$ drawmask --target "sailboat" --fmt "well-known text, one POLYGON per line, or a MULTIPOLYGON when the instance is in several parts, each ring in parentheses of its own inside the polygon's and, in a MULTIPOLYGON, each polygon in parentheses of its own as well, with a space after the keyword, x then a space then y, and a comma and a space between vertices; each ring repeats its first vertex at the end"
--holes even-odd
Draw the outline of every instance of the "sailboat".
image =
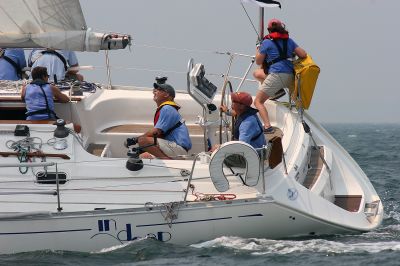
MULTIPOLYGON (((225 236, 268 238, 274 239, 291 237, 356 233, 372 231, 382 223, 384 206, 368 178, 357 164, 332 136, 303 110, 291 102, 266 101, 272 125, 279 129, 260 152, 244 142, 230 140, 232 130, 230 120, 220 115, 217 107, 223 102, 229 104, 229 64, 226 73, 223 87, 219 89, 208 81, 205 66, 190 59, 187 68, 187 92, 176 93, 176 101, 182 106, 181 113, 189 130, 193 146, 187 155, 172 160, 158 159, 143 159, 137 156, 140 147, 124 148, 125 139, 141 135, 152 127, 154 106, 152 90, 133 86, 129 89, 107 84, 80 96, 71 96, 71 103, 55 105, 57 114, 66 120, 48 121, 0 120, 0 253, 4 254, 49 249, 91 252, 145 238, 153 238, 163 242, 186 245, 225 236), (241 155, 246 161, 245 168, 228 167, 224 160, 231 155, 241 155), (209 145, 221 143, 220 149, 209 153, 209 145), (74 131, 74 123, 82 126, 81 132, 74 131), (135 112, 125 112, 135 106, 135 112)), ((131 42, 131 35, 115 33, 94 33, 86 26, 79 0, 38 0, 32 1, 0 0, 1 22, 0 47, 46 48, 91 51, 123 49, 131 42)), ((2 90, 0 112, 24 112, 24 104, 14 90, 18 92, 21 81, 2 90)), ((263 6, 276 4, 276 1, 254 1, 263 6)), ((243 76, 243 81, 249 72, 249 66, 243 76)))

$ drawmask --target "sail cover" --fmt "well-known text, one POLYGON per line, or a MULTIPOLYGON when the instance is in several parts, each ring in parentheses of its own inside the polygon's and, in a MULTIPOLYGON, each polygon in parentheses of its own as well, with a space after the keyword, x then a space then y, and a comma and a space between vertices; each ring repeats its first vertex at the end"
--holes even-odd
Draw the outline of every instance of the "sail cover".
POLYGON ((47 48, 77 51, 94 51, 116 49, 123 49, 131 42, 131 36, 126 34, 102 33, 93 32, 87 28, 79 0, 0 0, 0 47, 39 48, 47 48))
POLYGON ((280 2, 272 0, 240 0, 244 3, 250 3, 255 4, 261 7, 277 7, 281 8, 281 6, 280 2))

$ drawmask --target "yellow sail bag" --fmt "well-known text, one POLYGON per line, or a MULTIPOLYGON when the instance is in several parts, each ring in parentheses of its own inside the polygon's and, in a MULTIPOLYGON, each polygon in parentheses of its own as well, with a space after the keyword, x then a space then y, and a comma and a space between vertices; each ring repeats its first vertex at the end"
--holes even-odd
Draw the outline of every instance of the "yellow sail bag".
POLYGON ((311 57, 312 56, 307 55, 307 57, 303 59, 299 59, 293 62, 295 74, 295 86, 294 90, 292 94, 292 100, 296 103, 297 107, 301 107, 305 109, 308 109, 311 103, 312 98, 318 77, 320 72, 320 68, 315 64, 311 57))

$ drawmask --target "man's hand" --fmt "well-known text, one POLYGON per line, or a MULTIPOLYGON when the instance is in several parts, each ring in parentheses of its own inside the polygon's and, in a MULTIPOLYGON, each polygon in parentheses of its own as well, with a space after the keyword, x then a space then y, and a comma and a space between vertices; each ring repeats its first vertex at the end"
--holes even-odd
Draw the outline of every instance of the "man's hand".
POLYGON ((226 113, 228 110, 227 106, 223 105, 220 106, 220 111, 226 113))
POLYGON ((124 145, 127 149, 130 146, 136 145, 138 141, 138 138, 137 137, 133 137, 131 138, 127 138, 125 142, 124 141, 124 145))

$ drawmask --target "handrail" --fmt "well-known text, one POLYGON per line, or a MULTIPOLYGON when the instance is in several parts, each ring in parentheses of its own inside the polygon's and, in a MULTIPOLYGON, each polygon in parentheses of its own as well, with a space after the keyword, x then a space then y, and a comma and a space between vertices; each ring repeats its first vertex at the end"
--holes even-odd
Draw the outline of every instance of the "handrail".
MULTIPOLYGON (((60 154, 48 153, 44 153, 36 151, 37 152, 29 152, 27 153, 27 157, 50 157, 59 158, 67 160, 71 159, 70 158, 67 154, 60 154)), ((0 152, 0 156, 4 157, 13 156, 17 156, 20 154, 17 152, 0 152)))
POLYGON ((0 168, 15 167, 42 167, 53 166, 57 163, 53 162, 33 162, 29 163, 0 163, 0 168))
POLYGON ((237 90, 236 88, 236 92, 238 92, 242 86, 244 82, 244 81, 248 80, 246 79, 249 72, 255 61, 255 59, 253 58, 247 69, 245 73, 241 79, 240 83, 239 84, 237 90))

